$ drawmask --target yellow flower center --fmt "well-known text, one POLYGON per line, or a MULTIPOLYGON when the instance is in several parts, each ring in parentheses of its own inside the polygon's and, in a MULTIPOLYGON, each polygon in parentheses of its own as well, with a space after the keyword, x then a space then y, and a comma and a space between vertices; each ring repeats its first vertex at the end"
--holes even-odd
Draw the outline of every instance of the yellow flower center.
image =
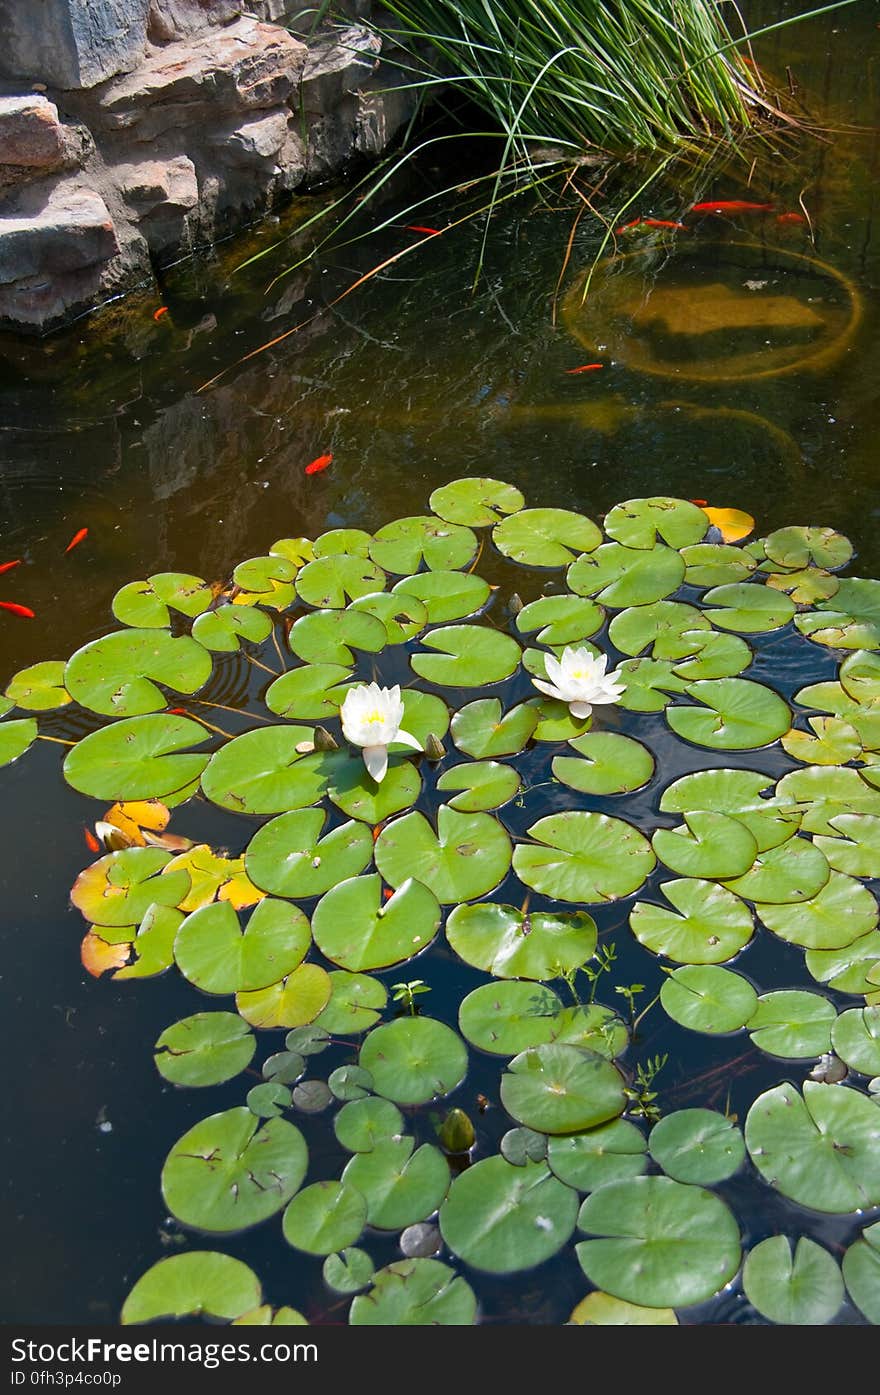
POLYGON ((372 724, 376 723, 380 724, 384 723, 385 717, 379 710, 375 710, 365 718, 366 722, 372 724))

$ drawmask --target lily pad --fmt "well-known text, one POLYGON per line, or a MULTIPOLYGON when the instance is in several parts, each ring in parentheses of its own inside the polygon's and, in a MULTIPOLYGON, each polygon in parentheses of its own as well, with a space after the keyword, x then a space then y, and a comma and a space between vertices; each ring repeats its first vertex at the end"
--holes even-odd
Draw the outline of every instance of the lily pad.
POLYGON ((548 697, 528 699, 528 705, 538 713, 538 723, 533 734, 535 742, 563 742, 586 733, 592 725, 592 716, 584 718, 576 718, 571 714, 568 705, 548 697))
POLYGON ((579 1191, 590 1192, 610 1182, 641 1175, 647 1167, 647 1143, 640 1129, 627 1119, 615 1118, 610 1121, 581 1133, 550 1138, 547 1150, 547 1160, 553 1172, 560 1180, 579 1191))
POLYGON ((172 858, 163 871, 164 877, 180 871, 186 872, 190 880, 189 889, 177 904, 181 910, 188 913, 217 900, 230 903, 236 911, 252 906, 264 898, 264 893, 252 883, 245 873, 244 857, 232 858, 214 852, 208 844, 197 844, 172 858))
POLYGON ((844 947, 826 950, 808 950, 805 956, 806 968, 813 978, 839 992, 867 995, 877 991, 878 983, 874 976, 880 964, 880 931, 875 929, 859 937, 844 947))
POLYGON ((334 1129, 338 1142, 351 1153, 369 1152, 378 1144, 403 1134, 404 1130, 403 1116, 397 1106, 388 1100, 373 1096, 347 1102, 334 1118, 334 1129))
POLYGON ((359 1054, 359 1064, 373 1075, 375 1093, 397 1104, 421 1104, 450 1093, 464 1078, 467 1067, 467 1050, 461 1038, 445 1024, 427 1017, 402 1017, 374 1028, 365 1039, 359 1054))
POLYGON ((840 683, 847 694, 858 704, 870 704, 880 701, 880 655, 866 651, 857 651, 848 655, 840 667, 840 683))
POLYGON ((374 1277, 373 1287, 366 1293, 357 1295, 352 1304, 349 1316, 350 1325, 404 1326, 409 1325, 472 1325, 476 1317, 476 1297, 467 1282, 446 1265, 428 1258, 416 1258, 397 1261, 378 1271, 374 1277))
POLYGON ((833 571, 846 565, 852 557, 853 551, 850 540, 829 527, 814 527, 790 526, 776 530, 764 539, 764 547, 767 557, 772 561, 788 569, 799 569, 811 565, 833 571))
POLYGON ((354 683, 352 669, 340 664, 315 663, 305 664, 286 673, 272 682, 265 694, 266 705, 270 711, 291 721, 320 720, 336 716, 348 690, 354 683))
POLYGON ((293 972, 301 964, 311 943, 309 924, 303 912, 281 900, 266 899, 257 904, 243 930, 236 911, 226 900, 208 904, 187 916, 177 933, 174 946, 175 960, 184 976, 205 993, 230 994, 267 988, 293 972))
POLYGON ((190 617, 196 617, 208 609, 213 599, 212 589, 203 579, 189 574, 168 572, 155 574, 146 580, 129 583, 116 593, 111 604, 113 614, 123 624, 135 627, 160 628, 170 625, 170 609, 175 610, 190 617))
POLYGON ((574 1229, 578 1204, 577 1193, 557 1179, 544 1162, 529 1162, 516 1167, 497 1155, 478 1162, 456 1177, 440 1210, 440 1230, 450 1250, 473 1268, 493 1273, 511 1273, 534 1268, 565 1246, 574 1229))
POLYGON ((470 528, 428 516, 408 516, 379 528, 370 544, 370 555, 372 560, 387 571, 401 575, 416 573, 422 561, 429 570, 453 570, 467 566, 476 552, 477 538, 470 528))
POLYGON ((186 872, 175 872, 163 877, 161 873, 171 860, 171 854, 159 849, 134 847, 115 851, 96 860, 77 877, 70 894, 72 902, 87 920, 99 925, 120 927, 139 923, 153 904, 175 907, 185 896, 191 883, 186 872))
POLYGON ((880 1326, 880 1222, 865 1228, 860 1238, 850 1245, 844 1255, 842 1265, 843 1275, 850 1297, 871 1324, 880 1326))
POLYGON ((327 1005, 316 1020, 316 1024, 334 1035, 348 1035, 363 1032, 376 1023, 387 1002, 387 989, 383 983, 367 974, 335 970, 330 973, 331 995, 327 1005))
POLYGON ((741 548, 725 544, 702 543, 682 548, 681 553, 686 566, 685 583, 697 587, 713 587, 742 582, 753 573, 757 562, 741 548))
POLYGON ((806 901, 784 905, 756 904, 756 911, 761 922, 778 937, 806 949, 826 950, 843 948, 876 927, 880 913, 876 899, 859 881, 837 872, 831 872, 829 879, 815 897, 806 901))
POLYGON ((577 811, 543 817, 528 829, 528 836, 536 842, 518 845, 514 850, 513 867, 520 880, 540 893, 562 900, 577 902, 598 902, 611 901, 630 894, 638 888, 652 870, 656 860, 648 842, 634 826, 609 816, 577 811))
POLYGON ((498 522, 506 515, 515 513, 522 509, 525 501, 519 489, 502 481, 487 477, 473 477, 456 480, 434 490, 429 499, 429 507, 441 518, 449 522, 474 527, 490 525, 498 522))
POLYGON ((423 637, 422 644, 438 653, 414 653, 410 660, 413 670, 422 677, 441 686, 476 687, 500 681, 514 673, 521 660, 521 649, 512 637, 480 625, 450 625, 431 631, 423 637))
POLYGON ((557 756, 552 761, 552 773, 563 783, 584 793, 599 795, 629 793, 646 785, 654 774, 654 759, 649 750, 638 741, 615 733, 597 732, 571 739, 569 743, 584 759, 557 756))
POLYGON ((788 1236, 777 1235, 760 1242, 747 1254, 743 1268, 743 1286, 746 1296, 757 1311, 776 1324, 813 1326, 831 1322, 845 1298, 844 1282, 838 1265, 828 1251, 804 1235, 799 1238, 792 1253, 788 1236))
POLYGON ((368 1096, 372 1092, 373 1083, 371 1074, 357 1065, 342 1065, 330 1073, 327 1083, 335 1099, 347 1102, 368 1096))
MULTIPOLYGON (((45 711, 57 709, 70 703, 71 697, 64 685, 64 661, 43 661, 21 670, 13 676, 6 687, 5 696, 11 703, 23 710, 32 711, 45 711)), ((5 724, 1 731, 10 724, 5 724)))
POLYGON ((783 777, 777 787, 777 796, 791 802, 797 801, 803 808, 802 828, 805 833, 826 835, 843 839, 844 835, 834 822, 841 815, 859 814, 880 816, 880 792, 873 789, 862 779, 859 772, 851 768, 814 766, 792 771, 783 777))
POLYGON ((568 1134, 595 1127, 622 1113, 627 1103, 620 1072, 603 1056, 573 1046, 555 1043, 531 1047, 513 1058, 501 1080, 501 1098, 505 1109, 521 1124, 547 1134, 568 1134))
POLYGON ((701 508, 686 500, 661 496, 629 500, 614 507, 606 516, 604 522, 605 532, 613 539, 631 548, 650 549, 660 540, 677 549, 698 543, 705 535, 709 526, 709 520, 701 508))
POLYGON ((324 1180, 312 1184, 297 1193, 289 1203, 284 1213, 282 1227, 285 1240, 295 1248, 310 1254, 327 1255, 343 1249, 358 1239, 365 1225, 367 1216, 367 1203, 363 1196, 354 1188, 336 1180, 324 1180))
POLYGON ((782 746, 791 757, 805 764, 839 766, 860 758, 862 751, 862 744, 857 731, 849 722, 837 717, 814 717, 807 720, 813 735, 794 727, 781 738, 782 746))
POLYGON ((509 837, 499 822, 487 813, 461 814, 444 804, 438 809, 436 834, 423 814, 413 812, 395 820, 383 829, 375 845, 375 861, 380 874, 396 889, 410 878, 429 888, 441 904, 455 904, 482 896, 499 884, 510 866, 511 846, 509 837))
POLYGON ((829 831, 833 836, 815 836, 814 844, 824 855, 833 869, 852 877, 873 879, 880 876, 880 817, 864 813, 843 813, 829 819, 829 831))
POLYGON ((245 1100, 248 1109, 258 1118, 267 1118, 280 1117, 291 1104, 291 1090, 281 1082, 271 1081, 252 1087, 247 1093, 245 1100))
POLYGON ((673 1020, 692 1030, 714 1035, 735 1032, 749 1022, 757 1006, 758 995, 751 983, 741 975, 731 970, 712 965, 687 965, 672 972, 662 986, 660 997, 662 1007, 673 1020))
POLYGON ((297 619, 290 631, 289 641, 290 649, 306 663, 351 666, 355 661, 354 649, 377 654, 388 642, 387 630, 381 620, 370 614, 348 610, 320 609, 309 613, 297 619))
POLYGON ((685 565, 680 553, 662 545, 645 550, 636 549, 611 541, 572 562, 567 573, 568 586, 575 594, 593 596, 600 603, 617 608, 648 605, 663 599, 678 588, 684 579, 685 565))
POLYGON ((197 617, 192 630, 192 637, 211 652, 237 652, 241 639, 253 643, 262 643, 272 631, 272 620, 262 610, 242 605, 225 605, 197 617))
POLYGON ((612 1011, 596 1003, 563 1009, 560 998, 551 990, 532 982, 506 980, 477 987, 463 999, 459 1011, 459 1026, 462 1033, 474 1046, 492 1054, 512 1056, 531 1047, 556 1042, 579 1046, 610 1058, 623 1049, 627 1038, 626 1030, 612 1011))
POLYGON ((374 780, 359 757, 351 759, 343 754, 334 752, 325 756, 322 763, 327 775, 327 793, 332 802, 353 819, 373 826, 383 822, 394 814, 412 806, 419 796, 422 786, 420 773, 410 760, 391 757, 385 776, 379 784, 374 780))
POLYGON ((624 683, 625 689, 618 701, 623 709, 640 712, 659 712, 667 707, 673 694, 686 694, 689 690, 688 681, 677 674, 673 661, 654 660, 645 658, 623 660, 616 671, 619 681, 624 683))
POLYGON ((256 1050, 256 1040, 246 1023, 236 1013, 220 1012, 202 1012, 176 1022, 164 1030, 155 1043, 155 1064, 161 1075, 173 1084, 190 1087, 203 1087, 225 1082, 247 1068, 256 1050))
POLYGON ((667 1177, 645 1176, 607 1184, 585 1198, 578 1217, 578 1228, 596 1237, 575 1246, 580 1264, 590 1281, 613 1296, 648 1307, 677 1309, 708 1300, 731 1280, 739 1268, 741 1253, 739 1228, 732 1212, 717 1196, 701 1187, 682 1184, 667 1177))
POLYGON ((381 1230, 397 1231, 425 1219, 437 1210, 447 1193, 450 1178, 449 1167, 442 1152, 432 1145, 425 1144, 416 1149, 412 1137, 395 1137, 377 1141, 373 1149, 356 1153, 344 1168, 342 1180, 346 1187, 360 1193, 366 1203, 366 1218, 369 1224, 381 1230))
POLYGON ((445 793, 451 790, 461 791, 448 801, 449 807, 460 812, 474 812, 494 810, 509 802, 517 793, 522 785, 519 773, 512 767, 498 761, 472 761, 455 766, 444 772, 437 781, 437 789, 445 793))
POLYGON ((356 1293, 368 1287, 372 1281, 375 1271, 373 1260, 365 1251, 356 1247, 346 1247, 340 1253, 328 1255, 322 1269, 322 1276, 326 1284, 336 1292, 347 1294, 356 1293))
POLYGON ((538 715, 534 709, 524 704, 520 704, 502 715, 502 706, 499 698, 485 698, 469 703, 453 715, 451 726, 452 739, 457 747, 476 760, 518 754, 525 746, 537 725, 538 715))
POLYGON ((279 981, 264 988, 250 991, 239 991, 236 995, 236 1008, 243 1018, 257 1028, 290 1028, 312 1023, 329 1002, 331 987, 329 976, 323 968, 314 963, 303 963, 279 981))
MULTIPOLYGON (((336 528, 321 534, 312 547, 309 543, 310 555, 304 554, 300 557, 292 556, 288 550, 282 553, 301 564, 319 558, 326 558, 342 554, 358 557, 368 557, 371 535, 362 529, 352 528, 336 528)), ((270 551, 278 551, 277 543, 270 551)), ((299 543, 306 541, 300 538, 299 543)))
POLYGON ((687 685, 687 692, 703 704, 703 708, 677 704, 666 709, 667 723, 676 734, 693 743, 714 749, 735 750, 767 746, 789 730, 792 713, 778 694, 761 684, 736 677, 717 680, 703 680, 687 685))
POLYGON ((383 589, 385 581, 385 572, 365 557, 343 553, 331 553, 306 564, 298 573, 296 579, 297 594, 308 604, 316 608, 343 608, 351 601, 383 589))
POLYGON ((492 592, 489 584, 475 574, 454 571, 436 570, 405 577, 393 585, 391 594, 404 601, 408 599, 424 605, 429 623, 440 625, 476 614, 484 607, 492 592))
POLYGON ((850 1069, 871 1077, 880 1076, 880 1006, 849 1009, 840 1014, 832 1024, 831 1043, 835 1052, 850 1069))
POLYGON ((757 844, 750 831, 737 819, 720 812, 685 812, 685 825, 672 829, 659 829, 653 834, 652 847, 657 857, 673 871, 684 877, 707 878, 727 878, 740 876, 752 867, 757 855, 757 844))
POLYGON ((688 811, 705 810, 728 814, 744 824, 753 835, 760 854, 792 838, 800 826, 801 814, 794 797, 781 797, 773 799, 763 797, 772 785, 772 778, 759 772, 741 769, 715 769, 691 773, 670 784, 661 797, 660 810, 665 813, 684 813, 688 811))
POLYGON ((705 616, 717 627, 742 633, 765 633, 780 628, 791 620, 797 610, 793 600, 783 592, 751 582, 742 582, 713 588, 704 594, 705 616))
POLYGON ((591 520, 578 513, 559 508, 533 508, 521 510, 493 527, 493 542, 502 554, 523 565, 552 568, 565 566, 580 554, 592 552, 602 540, 601 530, 591 520))
POLYGON ((821 994, 796 990, 781 990, 762 995, 747 1026, 751 1041, 763 1051, 783 1058, 794 1059, 820 1056, 831 1048, 831 1029, 837 1015, 834 1005, 821 994))
POLYGON ((350 613, 365 613, 376 617, 384 624, 389 645, 402 644, 422 631, 429 622, 428 610, 421 600, 414 594, 396 591, 395 593, 379 592, 368 592, 352 602, 349 606, 350 613))
POLYGON ((441 915, 437 898, 428 886, 410 877, 405 878, 389 900, 383 898, 381 876, 371 874, 343 880, 323 896, 313 914, 312 929, 316 944, 327 959, 354 973, 387 967, 413 958, 431 943, 439 927, 441 915))
POLYGON ((193 694, 203 687, 211 675, 213 663, 210 653, 189 636, 173 637, 163 630, 129 629, 112 633, 80 647, 68 661, 64 671, 64 685, 72 698, 88 709, 104 715, 128 717, 161 711, 168 701, 159 684, 180 693, 193 694))
POLYGON ((120 1320, 124 1326, 175 1318, 204 1316, 225 1321, 233 1320, 260 1304, 262 1295, 260 1282, 251 1269, 239 1260, 222 1253, 195 1250, 161 1259, 142 1275, 126 1298, 120 1320))
POLYGON ((661 600, 649 605, 639 605, 623 611, 614 617, 609 628, 609 637, 617 649, 626 654, 636 656, 649 649, 654 659, 678 659, 692 651, 693 638, 685 640, 683 636, 701 630, 711 633, 711 624, 699 609, 685 603, 661 600))
POLYGON ((738 1171, 745 1159, 746 1151, 741 1131, 730 1118, 713 1110, 695 1108, 677 1111, 664 1117, 652 1128, 648 1141, 648 1149, 653 1159, 668 1176, 679 1182, 710 1186, 727 1179, 738 1171))
POLYGON ((280 553, 248 559, 238 564, 233 570, 233 580, 239 591, 234 600, 235 604, 263 605, 280 611, 287 607, 295 597, 294 579, 299 569, 299 560, 292 560, 280 553))
POLYGON ((326 822, 326 813, 319 809, 304 809, 280 815, 263 826, 252 838, 245 853, 245 864, 248 875, 255 884, 273 895, 292 898, 319 896, 347 878, 357 876, 372 860, 373 837, 363 823, 352 820, 333 829, 322 838, 321 834, 326 822))
POLYGON ((543 596, 525 606, 516 616, 517 629, 524 635, 538 630, 536 638, 539 643, 549 645, 576 644, 596 634, 602 627, 605 617, 603 608, 590 599, 583 597, 563 594, 543 596))
POLYGON ((133 958, 129 964, 117 970, 113 977, 119 980, 154 977, 167 971, 173 963, 173 944, 178 929, 184 918, 184 914, 176 908, 161 906, 154 903, 148 910, 143 919, 131 946, 133 958))
POLYGON ((751 940, 754 928, 752 914, 743 901, 715 882, 699 879, 678 879, 664 882, 660 888, 676 912, 643 900, 634 905, 629 924, 636 938, 647 949, 681 964, 718 964, 734 958, 751 940))
POLYGON ((824 1213, 843 1214, 867 1209, 880 1203, 880 1111, 871 1099, 844 1085, 829 1085, 805 1080, 802 1095, 787 1081, 760 1095, 751 1106, 745 1123, 745 1140, 751 1159, 765 1180, 795 1202, 824 1213))
POLYGON ((312 738, 312 728, 288 725, 258 727, 233 738, 212 755, 202 775, 202 791, 211 802, 238 813, 273 814, 299 808, 313 801, 305 798, 294 775, 294 766, 303 758, 296 745, 312 738))
POLYGON ((799 571, 780 573, 772 573, 767 576, 766 584, 770 587, 787 593, 799 605, 812 605, 819 601, 827 600, 839 591, 840 579, 825 570, 810 567, 799 571))
POLYGON ((833 597, 818 604, 814 611, 798 616, 795 623, 802 634, 814 642, 840 649, 859 650, 880 650, 880 581, 846 577, 841 579, 839 588, 833 597))
POLYGON ((615 1298, 595 1289, 577 1304, 569 1319, 571 1325, 619 1326, 642 1325, 652 1326, 665 1325, 678 1325, 678 1320, 673 1309, 647 1308, 615 1298))
POLYGON ((501 979, 526 979, 542 981, 559 977, 583 966, 595 953, 597 941, 596 923, 586 912, 558 913, 539 911, 526 913, 510 905, 488 902, 456 906, 449 915, 446 926, 446 937, 453 949, 466 962, 501 979))
POLYGON ((10 764, 28 750, 38 736, 38 723, 34 717, 17 720, 0 722, 0 767, 10 764))
POLYGON ((277 1117, 262 1124, 247 1108, 239 1107, 209 1116, 187 1131, 173 1147, 162 1169, 162 1193, 167 1208, 182 1224, 215 1233, 239 1231, 268 1218, 284 1207, 298 1189, 307 1171, 308 1151, 301 1132, 292 1124, 277 1117))
MULTIPOLYGON (((129 800, 163 798, 190 785, 199 778, 209 759, 208 753, 182 753, 185 748, 205 741, 206 731, 200 724, 188 718, 163 714, 123 720, 88 734, 67 753, 63 768, 66 781, 77 791, 103 800, 129 800)), ((1 723, 0 738, 9 724, 1 723)))

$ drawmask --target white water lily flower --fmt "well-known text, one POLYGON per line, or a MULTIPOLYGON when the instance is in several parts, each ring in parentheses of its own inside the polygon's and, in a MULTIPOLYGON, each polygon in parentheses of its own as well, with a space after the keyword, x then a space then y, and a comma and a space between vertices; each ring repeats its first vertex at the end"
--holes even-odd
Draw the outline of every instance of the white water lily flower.
POLYGON ((421 752, 423 748, 418 740, 400 727, 404 712, 399 685, 384 689, 374 682, 350 689, 340 709, 343 734, 348 741, 363 748, 363 759, 368 772, 376 782, 381 782, 387 771, 389 745, 394 742, 404 743, 421 752))
POLYGON ((606 674, 607 656, 603 654, 594 657, 586 647, 575 648, 566 646, 559 662, 551 655, 545 656, 545 665, 549 683, 533 677, 535 686, 551 697, 567 704, 573 717, 581 719, 590 716, 593 705, 615 703, 625 690, 625 685, 618 680, 617 672, 606 674))

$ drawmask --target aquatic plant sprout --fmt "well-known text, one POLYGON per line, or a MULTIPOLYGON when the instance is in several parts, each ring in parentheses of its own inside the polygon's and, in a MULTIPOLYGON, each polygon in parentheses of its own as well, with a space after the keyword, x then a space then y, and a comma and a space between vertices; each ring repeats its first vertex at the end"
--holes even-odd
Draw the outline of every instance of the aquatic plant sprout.
POLYGON ((421 753, 423 749, 421 741, 400 727, 404 717, 404 706, 400 696, 400 687, 384 688, 375 683, 350 688, 340 708, 343 735, 352 745, 362 746, 364 763, 369 773, 377 783, 384 779, 388 765, 388 747, 394 742, 405 744, 421 753))
POLYGON ((13 676, 0 699, 0 765, 19 760, 37 740, 64 743, 66 784, 95 802, 91 854, 69 895, 86 924, 81 964, 113 996, 134 980, 178 973, 193 1005, 151 1044, 157 1073, 177 1091, 181 1126, 161 1169, 162 1202, 191 1247, 168 1257, 151 1227, 152 1262, 120 1304, 125 1324, 177 1319, 296 1324, 346 1311, 350 1325, 705 1322, 880 1323, 880 581, 849 575, 853 547, 831 527, 793 525, 755 538, 741 513, 734 541, 718 542, 715 507, 663 496, 623 501, 596 523, 571 509, 527 506, 519 490, 494 479, 464 479, 435 489, 424 515, 275 542, 216 584, 165 572, 120 588, 112 609, 122 628, 84 644, 66 663, 35 664, 13 676), (296 1253, 264 1291, 238 1235, 259 1225, 296 1253), (219 813, 231 846, 209 842, 219 813), (552 1260, 553 1283, 532 1274, 552 1260))
POLYGON ((544 660, 549 682, 534 677, 532 681, 536 687, 553 699, 567 704, 572 717, 581 719, 590 717, 593 706, 617 702, 625 690, 625 684, 617 681, 616 674, 606 674, 607 655, 594 656, 587 648, 566 646, 559 660, 548 654, 544 660))

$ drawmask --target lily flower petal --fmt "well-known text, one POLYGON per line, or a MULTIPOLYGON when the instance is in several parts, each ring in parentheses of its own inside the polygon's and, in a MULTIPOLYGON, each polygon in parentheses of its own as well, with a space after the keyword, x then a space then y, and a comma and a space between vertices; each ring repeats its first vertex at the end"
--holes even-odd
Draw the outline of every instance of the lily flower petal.
POLYGON ((386 745, 364 746, 363 751, 364 763, 368 772, 377 783, 381 782, 387 772, 388 762, 388 754, 386 745))

